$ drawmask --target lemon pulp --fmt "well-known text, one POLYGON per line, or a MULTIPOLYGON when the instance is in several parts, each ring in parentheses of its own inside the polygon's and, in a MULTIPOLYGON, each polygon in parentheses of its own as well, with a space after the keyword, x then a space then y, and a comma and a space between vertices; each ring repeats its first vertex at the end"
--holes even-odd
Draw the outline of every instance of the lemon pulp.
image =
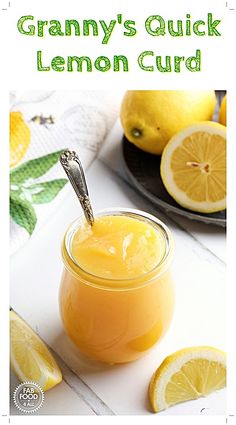
POLYGON ((62 380, 62 376, 57 364, 49 350, 45 344, 23 320, 12 310, 10 313, 10 319, 11 365, 15 373, 21 382, 30 381, 38 383, 44 391, 48 390, 57 384, 62 380))
POLYGON ((165 358, 154 374, 151 380, 149 390, 149 396, 152 407, 156 413, 178 403, 199 398, 207 395, 214 391, 221 389, 226 385, 226 356, 224 352, 214 347, 202 346, 197 347, 191 347, 180 350, 165 358))
POLYGON ((174 176, 174 180, 177 186, 187 194, 189 198, 198 201, 208 201, 213 202, 224 196, 225 196, 225 164, 226 158, 224 154, 225 148, 225 140, 222 136, 213 134, 213 135, 199 130, 183 140, 182 145, 177 148, 173 153, 171 161, 171 166, 174 176), (188 173, 188 179, 185 178, 185 173, 188 173))
POLYGON ((209 122, 205 122, 188 127, 184 130, 172 138, 164 150, 161 162, 161 174, 163 182, 167 190, 174 199, 182 206, 189 209, 201 212, 211 212, 221 210, 225 208, 226 200, 226 136, 225 127, 217 123, 209 122))

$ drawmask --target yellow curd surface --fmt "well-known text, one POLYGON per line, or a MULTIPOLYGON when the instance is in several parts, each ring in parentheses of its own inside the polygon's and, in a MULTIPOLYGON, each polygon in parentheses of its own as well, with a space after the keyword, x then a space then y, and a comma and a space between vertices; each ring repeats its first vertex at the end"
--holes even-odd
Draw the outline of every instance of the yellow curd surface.
POLYGON ((72 254, 74 258, 83 270, 102 278, 123 279, 129 279, 138 277, 152 270, 161 260, 165 252, 165 242, 162 234, 155 229, 147 222, 141 221, 130 217, 118 216, 104 216, 96 219, 92 227, 85 223, 78 229, 74 236, 72 243, 72 254))
POLYGON ((165 332, 172 317, 174 298, 173 284, 169 271, 158 269, 158 273, 154 272, 165 256, 166 245, 163 232, 148 221, 123 215, 106 215, 96 218, 92 228, 85 222, 75 231, 70 246, 71 251, 69 256, 64 244, 63 255, 65 264, 60 293, 60 303, 62 317, 66 331, 82 352, 95 359, 111 363, 118 363, 131 361, 141 356, 158 341, 165 332))

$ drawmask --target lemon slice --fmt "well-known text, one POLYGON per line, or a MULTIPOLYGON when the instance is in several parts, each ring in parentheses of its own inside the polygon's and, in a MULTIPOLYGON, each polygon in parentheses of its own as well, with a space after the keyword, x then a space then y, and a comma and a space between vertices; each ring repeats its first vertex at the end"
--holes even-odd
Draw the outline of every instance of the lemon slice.
POLYGON ((178 403, 199 398, 222 388, 226 385, 226 353, 213 347, 203 346, 182 349, 165 358, 165 359, 154 374, 151 380, 149 388, 149 398, 154 412, 158 412, 178 403))
POLYGON ((45 344, 21 318, 12 310, 10 313, 10 342, 11 346, 10 349, 11 365, 15 373, 21 382, 31 381, 37 383, 45 391, 51 388, 62 381, 62 375, 55 360, 45 344))
POLYGON ((218 123, 212 122, 201 122, 190 126, 175 135, 167 144, 163 152, 161 162, 161 176, 165 187, 171 196, 175 199, 177 203, 186 208, 195 211, 209 213, 222 210, 226 208, 226 127, 218 123))

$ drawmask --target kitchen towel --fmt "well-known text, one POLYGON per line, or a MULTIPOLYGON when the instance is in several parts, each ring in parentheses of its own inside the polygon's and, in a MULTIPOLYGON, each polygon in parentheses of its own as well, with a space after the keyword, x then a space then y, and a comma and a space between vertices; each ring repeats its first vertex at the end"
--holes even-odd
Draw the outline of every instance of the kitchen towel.
POLYGON ((64 171, 58 161, 60 152, 66 148, 74 150, 78 153, 85 171, 96 157, 100 148, 118 116, 121 99, 123 94, 119 92, 97 91, 74 91, 43 91, 11 92, 10 97, 10 137, 12 164, 10 171, 10 211, 11 215, 10 236, 11 254, 15 253, 29 239, 30 235, 42 228, 44 222, 51 217, 65 197, 67 190, 70 190, 64 171))

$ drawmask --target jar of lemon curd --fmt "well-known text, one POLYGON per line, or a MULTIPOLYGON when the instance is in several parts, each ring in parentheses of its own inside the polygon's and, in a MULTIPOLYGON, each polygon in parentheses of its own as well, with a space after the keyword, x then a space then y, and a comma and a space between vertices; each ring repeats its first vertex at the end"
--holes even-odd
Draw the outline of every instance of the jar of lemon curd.
POLYGON ((60 290, 60 308, 65 330, 81 352, 94 359, 109 363, 120 363, 132 361, 144 355, 165 333, 170 323, 173 314, 174 302, 174 288, 170 268, 174 252, 174 244, 172 235, 167 226, 158 219, 151 215, 141 211, 128 209, 109 209, 96 214, 94 223, 91 227, 82 217, 71 224, 65 235, 62 247, 62 255, 64 263, 64 270, 60 290))

